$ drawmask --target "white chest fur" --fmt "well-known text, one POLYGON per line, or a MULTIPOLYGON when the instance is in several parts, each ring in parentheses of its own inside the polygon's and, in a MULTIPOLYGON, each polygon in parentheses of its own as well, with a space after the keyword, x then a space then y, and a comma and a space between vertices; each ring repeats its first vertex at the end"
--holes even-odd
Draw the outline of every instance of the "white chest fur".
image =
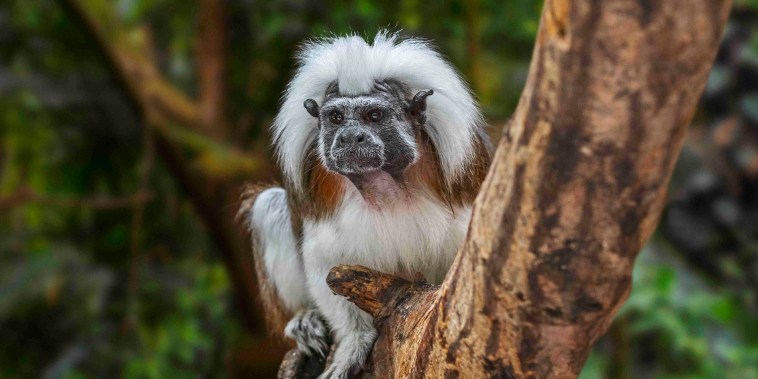
POLYGON ((338 264, 358 264, 387 273, 408 276, 420 271, 430 282, 437 283, 442 280, 465 236, 471 212, 469 207, 453 210, 426 192, 415 193, 407 199, 379 209, 365 202, 358 191, 351 187, 336 212, 330 219, 304 222, 304 232, 303 256, 307 267, 311 262, 332 267, 338 264))

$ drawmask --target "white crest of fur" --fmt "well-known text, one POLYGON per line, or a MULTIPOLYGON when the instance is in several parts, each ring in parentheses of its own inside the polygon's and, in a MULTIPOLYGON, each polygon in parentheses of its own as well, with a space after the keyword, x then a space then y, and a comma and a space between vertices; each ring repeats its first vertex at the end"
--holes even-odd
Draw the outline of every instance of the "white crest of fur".
POLYGON ((306 44, 298 56, 300 66, 286 91, 283 103, 273 125, 274 139, 279 161, 286 177, 291 179, 296 191, 303 190, 302 173, 306 151, 318 135, 317 119, 308 114, 302 103, 307 99, 314 99, 321 106, 329 83, 337 81, 341 95, 354 96, 370 93, 376 80, 395 79, 409 86, 413 92, 432 89, 435 93, 427 99, 427 120, 425 128, 439 154, 443 172, 448 183, 463 174, 465 163, 472 158, 474 137, 483 124, 483 119, 470 90, 457 72, 428 42, 413 38, 400 40, 398 35, 380 31, 371 45, 357 35, 322 39, 306 44))

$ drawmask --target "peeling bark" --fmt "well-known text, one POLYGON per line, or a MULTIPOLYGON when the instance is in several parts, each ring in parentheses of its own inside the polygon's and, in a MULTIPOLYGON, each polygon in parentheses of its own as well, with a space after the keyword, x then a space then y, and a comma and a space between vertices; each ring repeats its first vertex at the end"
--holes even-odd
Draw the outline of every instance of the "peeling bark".
POLYGON ((656 226, 664 202, 667 185, 689 123, 711 67, 731 4, 730 0, 546 0, 528 80, 519 105, 504 133, 489 173, 476 202, 468 237, 444 283, 439 287, 421 285, 359 267, 339 266, 330 272, 330 288, 375 316, 379 334, 365 378, 572 378, 578 375, 594 343, 605 331, 630 292, 633 260, 656 226))

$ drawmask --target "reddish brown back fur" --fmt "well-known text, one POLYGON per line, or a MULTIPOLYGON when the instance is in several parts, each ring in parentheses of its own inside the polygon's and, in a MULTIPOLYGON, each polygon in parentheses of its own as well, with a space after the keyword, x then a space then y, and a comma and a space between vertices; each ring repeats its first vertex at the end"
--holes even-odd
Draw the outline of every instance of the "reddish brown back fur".
POLYGON ((446 185, 443 172, 440 165, 440 161, 436 148, 430 138, 424 131, 420 131, 416 137, 420 152, 419 160, 405 172, 410 186, 426 186, 431 189, 438 199, 451 207, 472 204, 487 173, 491 159, 491 153, 488 144, 483 137, 477 136, 474 142, 474 157, 467 165, 465 169, 466 174, 446 185))
MULTIPOLYGON (((301 224, 303 218, 314 219, 322 219, 332 214, 336 209, 342 199, 344 192, 344 178, 339 174, 329 171, 323 164, 319 158, 316 145, 314 144, 306 156, 305 172, 303 174, 303 182, 305 186, 305 193, 301 195, 296 194, 293 190, 288 189, 289 199, 289 204, 293 213, 293 223, 297 224, 301 224)), ((294 230, 299 231, 300 226, 296 225, 294 230)))

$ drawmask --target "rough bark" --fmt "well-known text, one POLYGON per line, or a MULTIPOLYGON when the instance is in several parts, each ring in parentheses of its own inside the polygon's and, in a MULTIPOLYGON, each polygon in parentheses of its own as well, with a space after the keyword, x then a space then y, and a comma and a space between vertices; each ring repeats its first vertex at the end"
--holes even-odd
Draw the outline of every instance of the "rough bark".
POLYGON ((342 266, 334 268, 328 281, 332 289, 375 316, 379 334, 365 378, 568 378, 577 377, 594 343, 603 334, 630 291, 633 264, 638 252, 655 228, 665 200, 665 191, 683 139, 712 64, 731 4, 728 0, 546 0, 528 80, 519 105, 500 142, 490 172, 476 201, 467 239, 444 283, 439 287, 411 283, 363 268, 342 266))

